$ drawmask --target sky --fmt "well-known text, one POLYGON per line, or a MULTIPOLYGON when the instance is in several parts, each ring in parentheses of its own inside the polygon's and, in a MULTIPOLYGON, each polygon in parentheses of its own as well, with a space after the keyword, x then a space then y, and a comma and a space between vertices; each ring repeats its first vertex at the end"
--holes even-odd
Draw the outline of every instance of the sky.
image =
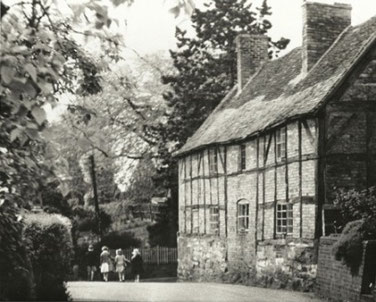
MULTIPOLYGON (((150 53, 159 50, 163 50, 174 49, 176 42, 174 36, 175 26, 178 25, 184 28, 189 28, 189 17, 175 19, 173 15, 168 12, 168 5, 169 1, 163 0, 135 0, 134 4, 130 7, 127 16, 127 27, 125 31, 125 37, 126 45, 136 50, 141 54, 150 53)), ((301 7, 304 0, 268 0, 268 4, 272 7, 272 11, 273 15, 270 17, 273 27, 270 32, 271 37, 275 40, 284 37, 291 40, 289 45, 287 51, 297 46, 301 45, 302 31, 302 14, 301 7)), ((376 15, 376 0, 317 0, 317 2, 331 3, 336 2, 351 4, 353 8, 352 13, 352 17, 353 25, 359 24, 376 15)), ((204 0, 193 0, 198 5, 202 5, 204 0)), ((259 4, 262 0, 256 0, 259 4)), ((121 14, 120 9, 117 14, 121 14)))

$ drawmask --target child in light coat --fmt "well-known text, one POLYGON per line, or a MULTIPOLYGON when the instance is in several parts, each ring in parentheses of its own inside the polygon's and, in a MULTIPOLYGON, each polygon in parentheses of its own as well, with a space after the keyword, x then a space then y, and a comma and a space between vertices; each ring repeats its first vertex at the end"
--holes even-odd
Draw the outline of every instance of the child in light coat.
POLYGON ((116 250, 115 262, 115 266, 116 272, 117 272, 119 277, 119 281, 121 282, 125 280, 125 269, 127 265, 127 262, 129 262, 129 260, 125 258, 121 249, 117 249, 119 250, 116 250))

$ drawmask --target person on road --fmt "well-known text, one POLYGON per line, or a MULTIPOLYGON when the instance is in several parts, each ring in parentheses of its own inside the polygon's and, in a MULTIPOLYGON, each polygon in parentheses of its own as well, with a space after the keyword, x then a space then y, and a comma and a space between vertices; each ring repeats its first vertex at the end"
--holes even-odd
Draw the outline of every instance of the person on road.
POLYGON ((88 247, 88 251, 86 253, 87 269, 88 279, 89 281, 93 281, 94 280, 94 276, 97 269, 96 266, 96 256, 94 250, 94 248, 92 244, 91 243, 88 247))
POLYGON ((109 273, 111 260, 109 250, 108 252, 108 247, 104 246, 102 248, 102 252, 100 256, 101 270, 102 275, 103 273, 103 278, 106 283, 108 280, 108 275, 109 273))
POLYGON ((143 263, 142 258, 138 249, 134 249, 132 252, 131 263, 132 275, 134 276, 135 280, 135 282, 139 282, 140 278, 141 273, 142 275, 143 269, 143 263))
POLYGON ((118 274, 120 282, 125 281, 125 269, 127 265, 127 261, 128 262, 130 261, 126 259, 121 249, 117 249, 119 250, 116 250, 115 263, 115 269, 118 274))

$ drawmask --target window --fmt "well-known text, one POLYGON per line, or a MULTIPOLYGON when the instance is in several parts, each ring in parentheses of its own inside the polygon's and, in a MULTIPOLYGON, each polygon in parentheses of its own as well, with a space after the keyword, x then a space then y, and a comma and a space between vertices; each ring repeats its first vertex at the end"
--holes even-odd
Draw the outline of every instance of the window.
POLYGON ((246 145, 242 144, 241 146, 240 144, 240 169, 241 171, 246 170, 246 145))
POLYGON ((277 230, 276 228, 277 234, 285 235, 289 235, 292 234, 293 230, 293 204, 289 203, 280 203, 282 204, 277 204, 277 220, 276 218, 277 226, 277 230))
POLYGON ((198 234, 199 232, 199 213, 198 208, 193 208, 192 211, 192 233, 194 233, 198 234))
POLYGON ((216 149, 210 149, 209 152, 209 168, 210 174, 216 174, 218 169, 218 160, 217 153, 216 149))
POLYGON ((276 133, 276 144, 277 160, 280 160, 285 159, 286 145, 286 135, 285 128, 280 128, 282 129, 278 129, 276 133))
POLYGON ((218 234, 219 232, 219 208, 217 207, 212 207, 208 209, 210 210, 210 233, 214 234, 218 234))
POLYGON ((238 230, 239 231, 247 231, 249 226, 249 205, 248 201, 243 199, 238 202, 237 212, 238 230))

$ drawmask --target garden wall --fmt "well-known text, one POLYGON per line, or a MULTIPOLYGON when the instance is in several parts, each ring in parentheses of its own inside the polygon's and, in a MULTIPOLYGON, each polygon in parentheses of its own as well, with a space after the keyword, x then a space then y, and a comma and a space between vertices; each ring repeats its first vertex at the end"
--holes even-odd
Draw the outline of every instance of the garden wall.
POLYGON ((336 260, 333 251, 333 246, 338 239, 337 235, 336 236, 322 237, 320 241, 317 274, 317 293, 321 296, 332 299, 334 301, 350 301, 355 302, 360 301, 364 301, 364 297, 362 294, 370 293, 370 280, 375 280, 374 273, 375 269, 374 265, 376 256, 376 241, 369 241, 364 243, 362 259, 358 273, 353 275, 350 268, 348 267, 341 261, 336 260))

